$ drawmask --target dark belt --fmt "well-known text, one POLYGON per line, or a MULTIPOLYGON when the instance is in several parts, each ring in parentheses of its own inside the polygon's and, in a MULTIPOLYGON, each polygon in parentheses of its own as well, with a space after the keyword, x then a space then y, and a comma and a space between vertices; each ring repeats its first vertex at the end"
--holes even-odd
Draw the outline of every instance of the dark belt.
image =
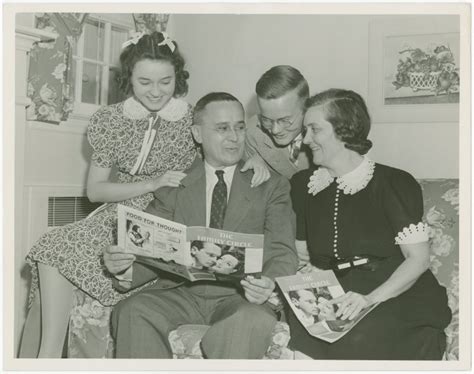
POLYGON ((382 257, 371 255, 366 255, 362 254, 354 256, 343 258, 338 258, 326 256, 315 256, 311 258, 311 262, 317 267, 324 270, 332 270, 337 273, 346 272, 354 268, 361 270, 370 271, 375 271, 380 265, 382 261, 386 259, 386 257, 382 257))

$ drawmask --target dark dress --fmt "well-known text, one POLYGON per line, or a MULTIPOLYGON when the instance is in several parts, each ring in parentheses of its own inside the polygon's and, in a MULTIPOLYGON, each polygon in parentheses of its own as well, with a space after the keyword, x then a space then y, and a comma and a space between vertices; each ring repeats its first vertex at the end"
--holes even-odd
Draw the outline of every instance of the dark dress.
MULTIPOLYGON (((297 173, 292 179, 292 199, 297 218, 297 240, 306 240, 312 264, 320 260, 320 256, 334 257, 334 246, 337 241, 337 256, 344 258, 362 254, 383 257, 377 269, 372 271, 355 268, 337 275, 344 290, 367 294, 386 281, 404 259, 399 246, 395 244, 395 238, 404 228, 422 221, 423 205, 421 188, 413 177, 406 172, 376 163, 373 175, 366 187, 352 195, 343 193, 335 181, 315 195, 309 194, 307 185, 314 170, 307 170, 297 173)), ((409 290, 380 304, 346 335, 336 342, 330 344, 309 335, 291 312, 289 316, 291 335, 290 347, 317 359, 323 359, 438 360, 442 358, 446 343, 444 328, 449 324, 451 317, 445 288, 439 285, 431 271, 427 269, 409 290)))

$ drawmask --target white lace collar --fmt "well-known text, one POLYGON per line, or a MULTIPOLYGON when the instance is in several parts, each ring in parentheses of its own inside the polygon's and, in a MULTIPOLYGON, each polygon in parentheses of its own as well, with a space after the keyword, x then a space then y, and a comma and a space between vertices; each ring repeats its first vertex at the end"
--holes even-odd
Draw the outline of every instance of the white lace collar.
MULTIPOLYGON (((168 121, 176 121, 182 119, 188 111, 188 105, 185 101, 181 99, 177 99, 172 97, 166 105, 159 111, 157 113, 160 117, 168 121)), ((150 115, 151 112, 146 108, 132 96, 126 100, 123 105, 123 112, 124 116, 133 120, 139 120, 145 118, 150 115)))
MULTIPOLYGON (((375 167, 375 163, 366 156, 365 155, 362 163, 357 168, 346 174, 336 178, 336 183, 338 184, 338 188, 342 190, 344 194, 348 194, 352 195, 365 188, 371 179, 372 179, 375 167)), ((314 171, 307 186, 308 186, 308 193, 315 195, 329 186, 334 181, 335 177, 332 177, 327 168, 321 167, 314 171)))

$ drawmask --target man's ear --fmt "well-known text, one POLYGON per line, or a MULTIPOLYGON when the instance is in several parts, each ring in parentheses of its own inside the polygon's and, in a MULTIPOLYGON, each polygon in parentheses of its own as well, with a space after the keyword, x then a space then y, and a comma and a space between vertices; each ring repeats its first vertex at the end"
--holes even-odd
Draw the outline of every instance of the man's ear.
POLYGON ((199 144, 202 144, 201 127, 200 125, 194 125, 190 127, 195 141, 199 144))
POLYGON ((292 298, 290 299, 293 304, 298 307, 299 307, 299 300, 295 299, 296 298, 292 298))

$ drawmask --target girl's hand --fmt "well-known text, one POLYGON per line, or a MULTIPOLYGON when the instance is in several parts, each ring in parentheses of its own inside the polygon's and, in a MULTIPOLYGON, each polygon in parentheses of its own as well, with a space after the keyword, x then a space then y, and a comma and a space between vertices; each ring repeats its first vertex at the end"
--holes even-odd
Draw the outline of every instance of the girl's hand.
POLYGON ((150 187, 149 192, 153 192, 159 188, 167 186, 168 187, 179 187, 181 180, 187 175, 183 172, 179 171, 169 170, 159 177, 155 179, 150 181, 150 187))
POLYGON ((337 298, 330 300, 330 303, 334 304, 338 304, 338 309, 335 316, 342 320, 346 320, 347 319, 352 320, 364 309, 372 305, 372 303, 367 296, 354 292, 350 291, 345 294, 337 298))

